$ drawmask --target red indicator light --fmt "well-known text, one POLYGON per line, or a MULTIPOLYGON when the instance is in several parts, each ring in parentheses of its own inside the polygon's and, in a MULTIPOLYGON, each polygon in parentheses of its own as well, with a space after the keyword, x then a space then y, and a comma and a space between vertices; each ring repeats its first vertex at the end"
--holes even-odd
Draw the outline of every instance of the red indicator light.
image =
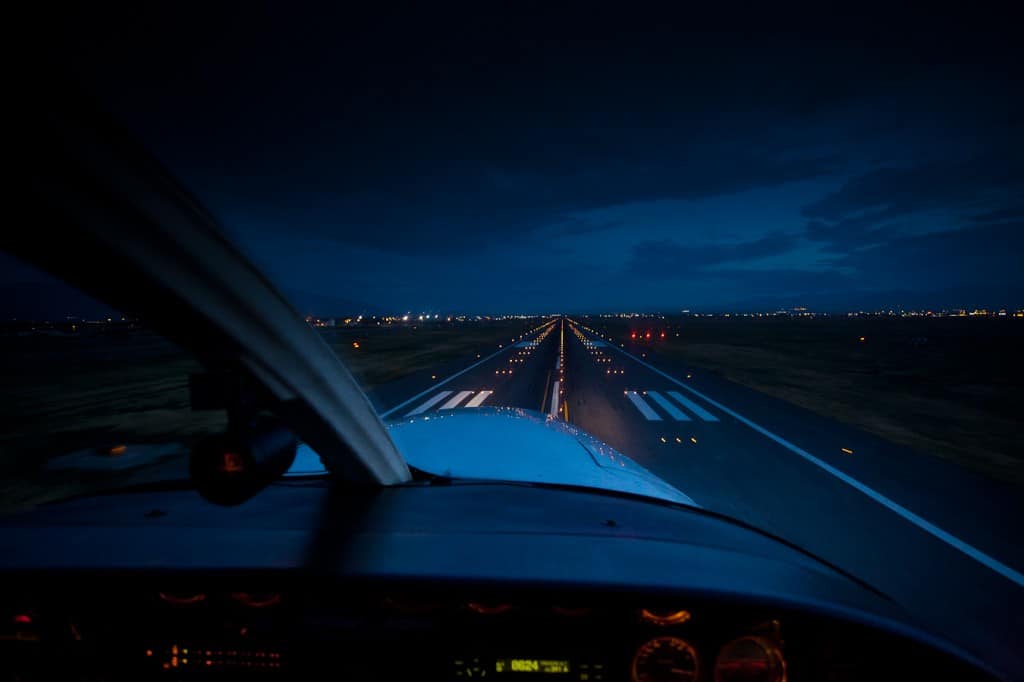
POLYGON ((645 335, 645 339, 650 340, 652 336, 651 332, 649 331, 647 331, 645 335))
POLYGON ((27 625, 32 623, 32 617, 26 614, 18 614, 13 617, 13 623, 18 624, 27 625))
POLYGON ((222 454, 220 466, 220 471, 227 473, 237 473, 243 471, 245 467, 243 458, 239 453, 231 452, 226 452, 222 454))
MULTIPOLYGON (((253 608, 264 608, 278 605, 281 601, 281 595, 272 593, 266 594, 255 594, 240 592, 235 592, 230 594, 233 600, 243 605, 253 608)), ((246 630, 244 627, 242 634, 246 634, 246 630)))
POLYGON ((636 333, 635 331, 631 333, 631 339, 636 339, 637 334, 636 333))

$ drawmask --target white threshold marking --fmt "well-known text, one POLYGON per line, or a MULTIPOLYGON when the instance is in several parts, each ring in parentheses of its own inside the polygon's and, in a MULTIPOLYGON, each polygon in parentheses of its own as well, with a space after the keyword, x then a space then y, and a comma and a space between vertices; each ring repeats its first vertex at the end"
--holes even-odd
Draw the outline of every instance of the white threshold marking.
POLYGON ((491 390, 485 390, 480 392, 464 405, 465 408, 473 408, 478 407, 494 392, 491 390))
POLYGON ((1018 585, 1024 588, 1024 575, 947 532, 883 495, 783 438, 771 432, 652 365, 613 345, 615 350, 681 387, 761 434, 849 485, 916 526, 983 565, 1018 585))
POLYGON ((636 407, 647 420, 652 421, 662 421, 661 417, 638 395, 636 391, 626 391, 625 395, 636 407))
MULTIPOLYGON (((430 393, 437 388, 445 384, 501 354, 514 347, 511 345, 500 349, 441 381, 437 382, 430 387, 418 393, 404 401, 380 414, 382 420, 395 412, 405 407, 422 397, 430 393)), ((547 325, 555 323, 551 320, 547 325)), ((542 331, 536 331, 537 335, 542 331)))
POLYGON ((647 391, 646 394, 650 398, 667 412, 671 417, 677 421, 691 421, 689 417, 681 411, 659 393, 655 391, 647 391))
POLYGON ((554 417, 558 417, 559 404, 560 380, 554 380, 553 384, 551 400, 551 406, 549 412, 549 416, 554 417))
POLYGON ((717 417, 704 409, 696 403, 685 397, 676 391, 668 391, 667 394, 676 400, 685 407, 689 409, 704 421, 715 422, 719 421, 717 417))
POLYGON ((413 416, 422 413, 426 411, 452 393, 450 391, 442 391, 425 402, 410 412, 405 416, 413 416))
POLYGON ((471 390, 465 390, 459 392, 453 397, 438 409, 453 409, 463 400, 475 392, 471 390))

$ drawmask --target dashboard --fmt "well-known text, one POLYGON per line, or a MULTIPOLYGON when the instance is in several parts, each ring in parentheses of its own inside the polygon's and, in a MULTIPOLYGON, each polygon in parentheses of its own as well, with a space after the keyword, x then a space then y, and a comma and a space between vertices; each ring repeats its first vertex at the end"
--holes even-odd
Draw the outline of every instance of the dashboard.
POLYGON ((246 504, 233 508, 212 507, 191 490, 114 494, 65 502, 0 520, 0 680, 244 680, 275 679, 400 680, 527 680, 735 682, 992 679, 974 659, 932 635, 880 594, 778 540, 705 512, 626 496, 541 486, 480 484, 424 485, 362 493, 315 482, 274 485, 246 504))
POLYGON ((63 580, 41 591, 8 598, 0 649, 5 679, 119 680, 320 679, 371 680, 513 680, 782 682, 789 680, 980 679, 969 667, 907 639, 839 620, 785 609, 760 607, 743 602, 690 598, 666 601, 653 595, 572 592, 536 593, 512 588, 466 589, 460 586, 355 584, 342 588, 309 584, 277 592, 266 581, 252 580, 244 587, 232 587, 230 580, 210 578, 204 586, 159 579, 150 587, 135 586, 142 578, 125 576, 117 579, 63 580))

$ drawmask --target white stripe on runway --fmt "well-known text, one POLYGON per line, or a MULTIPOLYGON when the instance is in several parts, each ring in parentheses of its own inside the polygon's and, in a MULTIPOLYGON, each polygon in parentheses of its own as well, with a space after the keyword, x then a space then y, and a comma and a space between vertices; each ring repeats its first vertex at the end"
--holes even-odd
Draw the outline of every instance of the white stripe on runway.
POLYGON ((465 390, 460 392, 439 408, 440 409, 453 409, 463 400, 475 392, 471 390, 465 390))
POLYGON ((672 376, 619 347, 611 346, 617 351, 674 383, 769 439, 862 493, 874 501, 892 511, 907 521, 1019 586, 1024 588, 1024 574, 1001 562, 944 530, 849 475, 765 428, 759 425, 672 376))
POLYGON ((451 391, 442 391, 425 402, 418 407, 406 414, 406 416, 413 416, 424 412, 428 410, 446 397, 451 394, 451 391))
POLYGON ((647 391, 646 394, 650 398, 667 412, 674 419, 678 421, 691 421, 689 417, 677 408, 659 393, 655 391, 647 391))
POLYGON ((556 380, 553 385, 551 400, 551 404, 549 412, 549 417, 558 417, 559 403, 560 381, 556 380))
POLYGON ((646 419, 650 421, 662 421, 661 417, 638 395, 636 391, 626 391, 625 395, 637 408, 646 419))
MULTIPOLYGON (((438 387, 447 383, 481 365, 502 353, 506 352, 514 346, 509 345, 500 349, 465 368, 453 374, 422 391, 383 412, 379 415, 381 419, 385 419, 394 413, 433 391, 438 387)), ((556 320, 552 320, 543 324, 541 328, 545 326, 550 327, 556 320)), ((532 334, 535 333, 537 328, 528 332, 532 334)))
POLYGON ((473 408, 478 407, 494 392, 491 390, 484 390, 486 391, 481 391, 463 406, 466 408, 473 408))
POLYGON ((715 422, 720 421, 717 417, 704 409, 700 406, 682 395, 677 391, 669 391, 666 393, 684 406, 693 412, 704 421, 715 422))

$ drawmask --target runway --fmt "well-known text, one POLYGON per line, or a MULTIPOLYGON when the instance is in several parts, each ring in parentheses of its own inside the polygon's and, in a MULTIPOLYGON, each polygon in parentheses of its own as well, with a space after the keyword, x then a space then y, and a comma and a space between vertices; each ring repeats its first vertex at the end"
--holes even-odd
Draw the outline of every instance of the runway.
POLYGON ((711 510, 744 521, 806 549, 876 587, 918 617, 929 630, 947 636, 1001 669, 1024 670, 1024 532, 1024 501, 1010 488, 934 457, 927 456, 690 367, 658 357, 656 346, 607 337, 570 318, 556 318, 457 368, 449 366, 401 387, 401 395, 383 390, 373 396, 384 420, 484 406, 513 406, 534 410, 568 421, 604 441, 711 510))

